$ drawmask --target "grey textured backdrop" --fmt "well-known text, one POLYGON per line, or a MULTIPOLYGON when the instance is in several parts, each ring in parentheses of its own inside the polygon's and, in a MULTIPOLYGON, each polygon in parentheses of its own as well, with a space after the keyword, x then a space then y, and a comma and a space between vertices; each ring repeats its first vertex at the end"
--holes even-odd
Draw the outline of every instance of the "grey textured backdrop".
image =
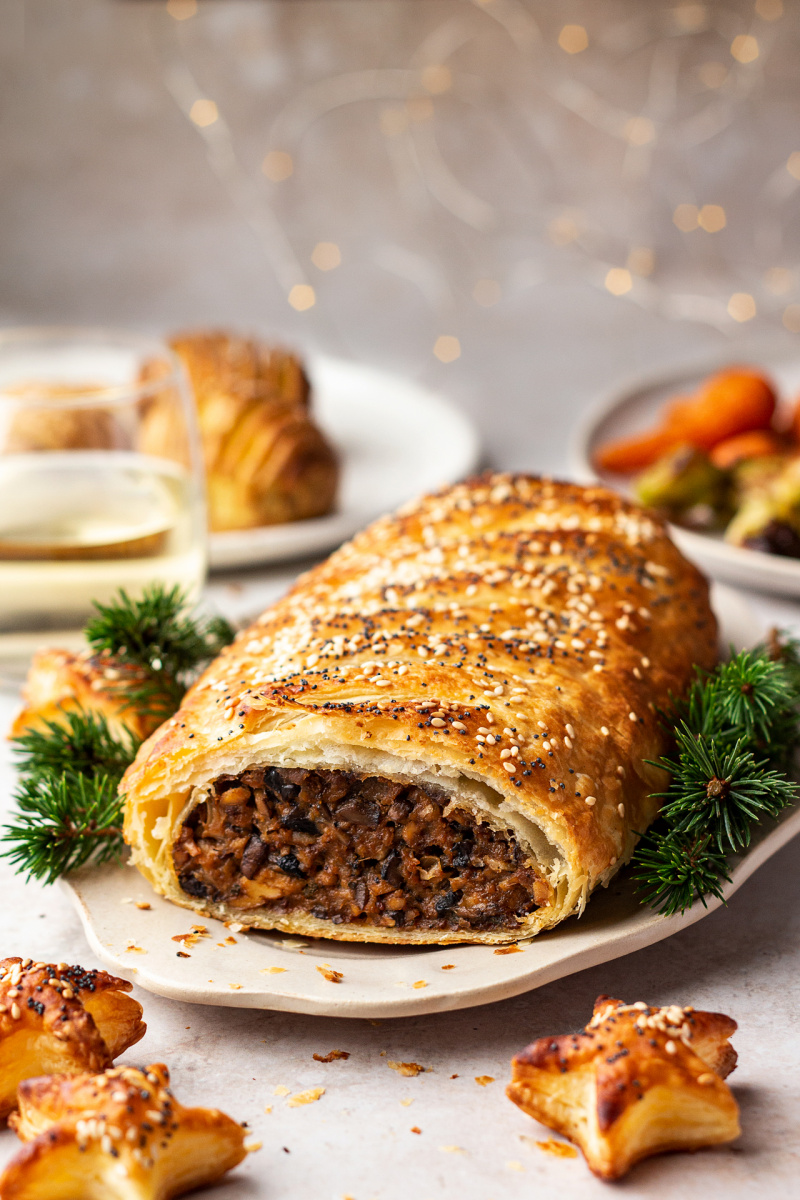
POLYGON ((621 376, 735 342, 759 329, 792 342, 779 317, 796 294, 797 180, 785 167, 800 140, 796 133, 799 7, 768 0, 703 5, 596 0, 199 0, 170 0, 0 0, 0 321, 98 321, 158 329, 220 322, 275 332, 301 347, 315 347, 385 366, 441 388, 479 418, 491 462, 508 467, 562 468, 574 418, 591 396, 621 376), (728 225, 722 232, 678 232, 671 217, 678 203, 724 205, 728 225), (745 325, 729 319, 725 300, 736 290, 754 296, 758 316, 745 325), (564 24, 586 28, 588 49, 569 55, 557 43, 564 24), (310 259, 318 242, 337 243, 342 265, 323 272, 310 259), (294 284, 314 287, 316 304, 298 313, 286 300, 294 284), (444 364, 432 352, 439 336, 458 337, 461 357, 444 364), (742 37, 756 40, 757 58, 739 63, 730 51, 742 37), (603 283, 609 268, 622 271, 626 296, 611 296, 603 283), (210 110, 191 108, 197 99, 215 103, 216 120, 204 125, 210 110))

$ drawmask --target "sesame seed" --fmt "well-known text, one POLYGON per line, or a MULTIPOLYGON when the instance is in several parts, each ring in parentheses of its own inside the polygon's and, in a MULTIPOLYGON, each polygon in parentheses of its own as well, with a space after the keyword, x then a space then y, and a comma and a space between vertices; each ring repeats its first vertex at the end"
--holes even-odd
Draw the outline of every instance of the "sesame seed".
POLYGON ((438 717, 431 718, 431 723, 434 727, 441 728, 445 726, 445 721, 438 717))
POLYGON ((609 729, 605 726, 601 726, 600 731, 603 736, 609 736, 609 729))
POLYGON ((495 736, 490 734, 486 739, 487 745, 493 745, 497 742, 495 736))
POLYGON ((505 761, 503 764, 504 769, 511 774, 516 772, 516 767, 512 762, 505 761))
POLYGON ((538 721, 537 722, 537 726, 542 729, 546 731, 546 726, 544 722, 540 720, 538 721))
POLYGON ((629 718, 632 722, 636 722, 638 720, 637 716, 633 711, 629 712, 629 718))
POLYGON ((585 801, 586 805, 591 807, 595 805, 598 799, 594 796, 586 796, 585 801))
POLYGON ((707 1085, 713 1083, 715 1078, 714 1074, 708 1073, 701 1073, 697 1078, 697 1083, 701 1085, 707 1085))
POLYGON ((563 738, 565 747, 566 746, 567 750, 572 748, 572 742, 568 735, 563 738))
POLYGON ((673 1055, 677 1052, 677 1046, 675 1042, 670 1040, 665 1043, 665 1050, 668 1054, 673 1055))
POLYGON ((375 680, 375 686, 382 688, 392 686, 392 681, 388 679, 384 679, 380 678, 375 680))
POLYGON ((486 738, 482 735, 476 735, 476 740, 478 743, 485 744, 486 740, 486 738))
POLYGON ((567 735, 571 738, 575 738, 575 731, 573 726, 568 722, 565 727, 567 735))
POLYGON ((625 811, 624 804, 618 803, 617 810, 620 817, 624 817, 625 811))
POLYGON ((452 727, 457 730, 461 732, 466 732, 467 728, 463 723, 455 719, 452 723, 452 727))
POLYGON ((551 743, 547 740, 543 740, 542 745, 543 749, 547 751, 551 751, 551 743))
POLYGON ((508 759, 512 754, 511 750, 506 748, 506 749, 501 750, 500 755, 501 760, 508 759))
POLYGON ((10 1010, 10 1014, 13 1019, 16 1020, 20 1019, 21 1013, 19 1006, 15 1003, 13 1003, 10 1010))

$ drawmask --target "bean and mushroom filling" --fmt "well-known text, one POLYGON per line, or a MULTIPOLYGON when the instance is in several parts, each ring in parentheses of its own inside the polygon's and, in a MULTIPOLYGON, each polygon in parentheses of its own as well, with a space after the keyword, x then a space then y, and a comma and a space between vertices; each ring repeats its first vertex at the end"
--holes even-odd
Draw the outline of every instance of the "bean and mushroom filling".
POLYGON ((461 809, 448 809, 448 798, 430 789, 342 771, 266 768, 252 768, 237 776, 221 776, 211 785, 209 797, 192 808, 173 847, 174 866, 181 888, 188 894, 244 910, 265 907, 276 913, 305 912, 336 924, 359 923, 423 930, 476 931, 515 928, 518 919, 551 902, 552 887, 542 879, 509 830, 500 833, 461 809))

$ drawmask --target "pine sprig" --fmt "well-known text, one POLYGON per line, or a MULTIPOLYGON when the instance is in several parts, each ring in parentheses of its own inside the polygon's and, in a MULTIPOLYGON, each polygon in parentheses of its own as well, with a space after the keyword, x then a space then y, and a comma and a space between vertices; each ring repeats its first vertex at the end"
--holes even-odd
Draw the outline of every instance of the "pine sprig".
POLYGON ((3 854, 26 876, 51 883, 62 875, 91 861, 102 863, 118 857, 122 851, 122 801, 117 792, 117 780, 103 775, 90 776, 46 772, 42 774, 24 777, 15 795, 18 809, 15 822, 5 827, 0 840, 10 846, 3 854))
POLYGON ((102 775, 118 781, 135 756, 140 740, 127 727, 117 735, 112 735, 104 715, 79 710, 63 713, 63 722, 43 721, 43 728, 30 729, 15 739, 13 749, 20 772, 25 776, 60 775, 66 772, 73 775, 102 775))
MULTIPOLYGON (((3 829, 0 841, 8 846, 0 853, 28 876, 51 883, 61 875, 91 861, 101 863, 118 856, 123 850, 122 829, 123 800, 118 794, 118 784, 141 743, 127 726, 113 733, 102 715, 80 711, 62 714, 62 720, 43 722, 43 728, 26 732, 14 741, 22 779, 16 795, 18 810, 14 822, 3 829)), ((199 618, 191 614, 183 591, 154 584, 136 601, 123 591, 108 605, 95 604, 98 615, 89 622, 85 635, 95 653, 102 656, 107 669, 103 680, 113 684, 125 709, 160 720, 173 714, 195 676, 233 638, 234 630, 223 618, 199 618)))
POLYGON ((764 817, 776 818, 783 809, 797 801, 800 790, 785 774, 800 740, 800 647, 794 639, 772 635, 766 644, 734 655, 713 672, 699 674, 684 700, 675 705, 668 719, 674 741, 674 753, 655 764, 670 773, 670 785, 659 797, 663 802, 659 821, 641 841, 634 855, 634 874, 645 902, 667 915, 684 911, 698 899, 705 905, 707 895, 723 899, 722 884, 729 879, 725 855, 748 847, 755 824, 764 817))
POLYGON ((663 915, 668 916, 688 909, 697 897, 706 908, 706 896, 710 895, 723 900, 722 883, 729 880, 725 856, 716 849, 711 835, 688 835, 673 831, 652 831, 643 838, 636 851, 634 877, 640 884, 643 900, 663 915))
POLYGON ((133 599, 122 589, 117 599, 106 605, 95 602, 97 615, 88 622, 85 632, 87 640, 95 652, 111 658, 122 673, 119 685, 131 707, 156 717, 168 716, 177 709, 194 674, 209 662, 233 639, 234 629, 221 617, 206 619, 194 616, 189 612, 186 594, 177 586, 167 590, 157 584, 144 591, 140 599, 133 599))
POLYGON ((660 815, 675 832, 695 836, 707 834, 721 851, 737 851, 749 846, 752 824, 765 815, 773 817, 798 798, 798 787, 784 775, 758 762, 750 751, 743 750, 741 739, 732 748, 726 745, 726 739, 719 740, 692 733, 687 724, 675 731, 678 759, 661 759, 659 765, 671 774, 671 782, 667 791, 659 794, 664 801, 660 815))

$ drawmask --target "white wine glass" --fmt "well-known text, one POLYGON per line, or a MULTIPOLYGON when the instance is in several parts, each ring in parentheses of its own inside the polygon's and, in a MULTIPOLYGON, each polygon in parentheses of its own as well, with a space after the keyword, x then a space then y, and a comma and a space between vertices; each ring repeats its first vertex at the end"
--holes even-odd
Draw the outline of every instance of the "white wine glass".
POLYGON ((198 597, 206 572, 206 529, 203 469, 195 411, 187 378, 177 357, 159 340, 129 333, 77 328, 13 328, 0 331, 0 660, 3 676, 15 675, 34 649, 45 643, 76 646, 94 600, 106 602, 122 587, 135 598, 151 583, 181 586, 192 599, 198 597))

